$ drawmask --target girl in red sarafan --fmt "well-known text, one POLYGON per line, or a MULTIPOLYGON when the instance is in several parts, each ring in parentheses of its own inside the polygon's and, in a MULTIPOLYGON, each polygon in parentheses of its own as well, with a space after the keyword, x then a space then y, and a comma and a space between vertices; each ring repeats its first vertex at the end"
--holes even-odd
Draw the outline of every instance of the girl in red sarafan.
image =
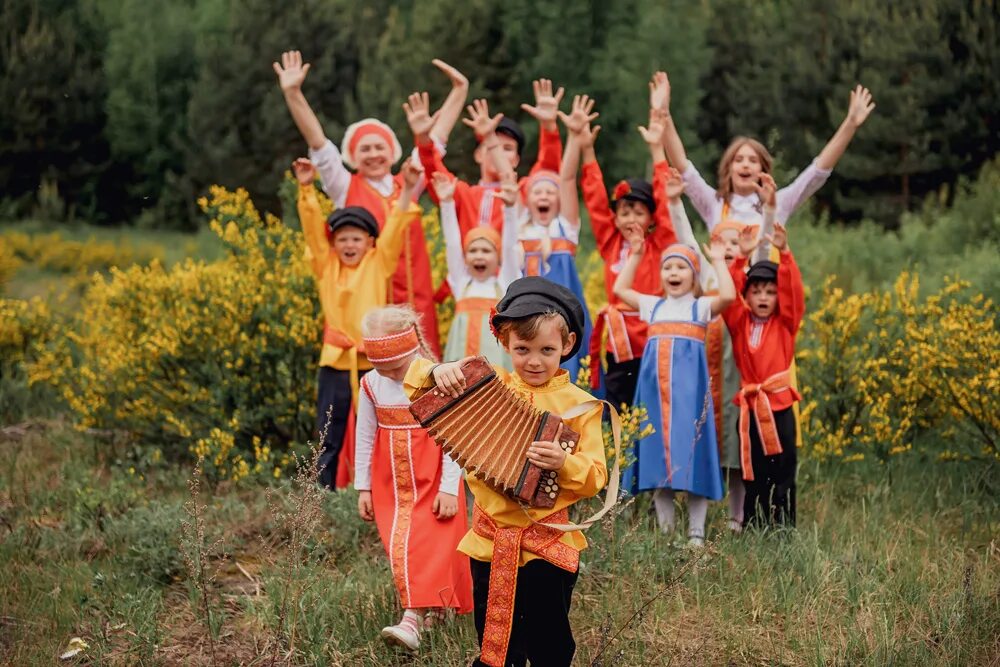
POLYGON ((404 612, 398 624, 383 628, 381 635, 388 642, 416 651, 423 629, 444 618, 448 608, 464 614, 473 609, 469 558, 456 550, 467 529, 465 498, 460 492, 460 469, 433 441, 412 416, 402 380, 411 362, 419 356, 431 357, 419 327, 417 314, 407 306, 391 306, 368 311, 362 322, 365 348, 375 371, 366 375, 361 382, 356 433, 355 487, 359 490, 359 512, 366 521, 374 520, 390 561, 394 583, 404 612))

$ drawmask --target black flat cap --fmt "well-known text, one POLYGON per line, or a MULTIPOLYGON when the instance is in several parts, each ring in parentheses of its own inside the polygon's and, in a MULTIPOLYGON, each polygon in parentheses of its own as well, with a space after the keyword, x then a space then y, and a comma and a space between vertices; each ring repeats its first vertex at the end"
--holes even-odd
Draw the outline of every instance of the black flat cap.
POLYGON ((753 264, 747 273, 747 280, 744 290, 744 294, 751 283, 760 282, 773 282, 777 283, 778 264, 767 260, 762 260, 753 264))
POLYGON ((498 134, 503 134, 515 140, 517 144, 517 151, 519 156, 522 154, 526 139, 525 134, 517 122, 505 116, 500 121, 495 131, 498 134))
POLYGON ((616 210, 618 202, 624 200, 635 201, 644 205, 651 213, 655 212, 656 204, 653 194, 652 185, 644 179, 630 178, 619 182, 616 186, 612 194, 612 200, 611 204, 612 210, 616 210))
POLYGON ((340 227, 350 226, 358 228, 366 232, 376 239, 379 234, 379 227, 377 222, 373 215, 365 208, 356 206, 348 206, 334 211, 327 220, 327 226, 331 235, 335 233, 340 227))
POLYGON ((561 357, 562 361, 572 358, 581 348, 585 314, 583 308, 576 296, 570 290, 547 279, 536 276, 520 278, 509 285, 505 295, 499 302, 491 319, 492 329, 497 330, 504 322, 524 319, 531 316, 553 311, 558 312, 566 320, 569 330, 577 335, 575 344, 568 354, 561 357))

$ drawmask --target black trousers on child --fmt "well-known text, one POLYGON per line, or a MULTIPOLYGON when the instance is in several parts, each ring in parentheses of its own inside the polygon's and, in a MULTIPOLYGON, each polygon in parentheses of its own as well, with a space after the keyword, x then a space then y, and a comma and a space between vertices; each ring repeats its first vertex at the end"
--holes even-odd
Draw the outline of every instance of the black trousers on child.
POLYGON ((781 454, 770 456, 764 454, 754 414, 750 414, 751 458, 755 480, 751 481, 744 480, 746 491, 744 506, 744 526, 784 525, 794 527, 796 519, 796 470, 797 466, 796 421, 793 407, 773 412, 780 443, 783 450, 781 454))
MULTIPOLYGON (((573 590, 579 573, 571 573, 541 559, 535 559, 518 568, 513 621, 504 667, 524 667, 528 664, 539 667, 569 667, 576 650, 568 615, 573 590)), ((475 628, 481 645, 485 626, 491 563, 470 559, 473 587, 475 628)), ((472 663, 472 667, 486 667, 477 659, 472 663)))
MULTIPOLYGON (((351 405, 350 371, 321 366, 319 370, 316 426, 318 435, 323 435, 322 448, 318 463, 320 484, 332 490, 335 489, 339 456, 342 449, 351 405)), ((363 370, 358 376, 363 376, 363 370)))
POLYGON ((635 395, 641 359, 634 359, 629 361, 617 362, 609 356, 607 360, 607 369, 604 376, 604 384, 606 392, 606 400, 618 409, 623 403, 629 406, 632 405, 635 395))

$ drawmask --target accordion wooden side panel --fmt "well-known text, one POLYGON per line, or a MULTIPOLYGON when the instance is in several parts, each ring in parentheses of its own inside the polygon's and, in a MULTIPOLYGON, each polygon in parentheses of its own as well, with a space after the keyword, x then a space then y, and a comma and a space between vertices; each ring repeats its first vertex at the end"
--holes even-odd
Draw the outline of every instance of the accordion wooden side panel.
MULTIPOLYGON (((413 401, 410 407, 411 412, 437 443, 459 464, 499 491, 535 507, 553 507, 559 492, 556 471, 544 471, 527 460, 527 450, 535 440, 553 440, 562 421, 558 416, 538 410, 501 381, 484 358, 475 358, 462 367, 467 387, 457 399, 433 390, 413 401)), ((579 440, 579 435, 564 425, 559 438, 564 448, 571 454, 579 440)))

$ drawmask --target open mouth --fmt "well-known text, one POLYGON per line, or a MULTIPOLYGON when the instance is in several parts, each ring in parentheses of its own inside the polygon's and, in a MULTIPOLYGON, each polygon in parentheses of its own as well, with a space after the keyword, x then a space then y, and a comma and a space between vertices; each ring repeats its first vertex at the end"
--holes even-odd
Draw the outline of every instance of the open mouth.
POLYGON ((486 262, 478 261, 473 261, 471 264, 471 269, 476 272, 484 272, 487 270, 487 266, 486 262))
POLYGON ((550 211, 551 210, 551 206, 547 204, 543 204, 538 206, 538 210, 539 214, 543 215, 547 215, 550 211))
POLYGON ((682 285, 682 281, 678 279, 668 279, 667 282, 668 286, 673 288, 677 288, 681 286, 682 285))
POLYGON ((733 261, 731 260, 735 259, 735 255, 734 254, 730 252, 726 252, 724 256, 725 261, 728 262, 733 261))

